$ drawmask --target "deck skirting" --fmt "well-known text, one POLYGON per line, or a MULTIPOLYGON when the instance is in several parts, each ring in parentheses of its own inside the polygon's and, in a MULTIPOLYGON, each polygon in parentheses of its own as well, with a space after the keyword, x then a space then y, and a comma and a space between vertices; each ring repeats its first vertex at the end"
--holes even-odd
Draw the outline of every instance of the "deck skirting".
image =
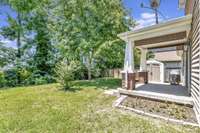
POLYGON ((193 99, 192 97, 182 96, 178 96, 166 94, 157 93, 153 92, 142 91, 132 90, 127 90, 120 88, 118 88, 118 90, 121 96, 122 95, 127 95, 132 96, 141 97, 154 100, 166 102, 170 102, 178 104, 180 104, 192 107, 193 105, 193 99))

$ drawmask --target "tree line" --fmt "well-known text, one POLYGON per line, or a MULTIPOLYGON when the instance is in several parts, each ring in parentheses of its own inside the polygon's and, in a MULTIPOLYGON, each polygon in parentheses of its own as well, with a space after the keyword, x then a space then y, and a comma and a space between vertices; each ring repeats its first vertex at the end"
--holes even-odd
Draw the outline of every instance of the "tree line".
MULTIPOLYGON (((1 0, 1 6, 7 6, 15 12, 16 16, 12 16, 12 14, 7 13, 7 26, 1 27, 0 31, 0 35, 9 40, 15 40, 17 45, 16 48, 6 46, 6 44, 0 43, 0 68, 1 66, 0 75, 0 86, 12 86, 34 84, 39 84, 55 82, 56 77, 62 76, 62 78, 71 79, 89 79, 102 76, 103 71, 107 69, 118 68, 123 68, 124 50, 125 44, 117 36, 117 34, 127 31, 131 27, 135 25, 134 21, 131 18, 127 9, 125 9, 121 0, 50 0, 1 0)), ((138 62, 138 51, 137 53, 135 61, 138 62)))

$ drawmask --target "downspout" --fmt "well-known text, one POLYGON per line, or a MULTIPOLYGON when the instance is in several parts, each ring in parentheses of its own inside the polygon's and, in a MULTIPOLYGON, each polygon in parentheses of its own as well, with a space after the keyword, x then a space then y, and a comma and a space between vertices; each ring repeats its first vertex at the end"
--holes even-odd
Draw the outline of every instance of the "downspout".
POLYGON ((191 93, 191 50, 190 39, 187 44, 188 49, 187 50, 187 68, 188 66, 187 71, 187 82, 188 86, 187 84, 188 92, 190 95, 191 93))

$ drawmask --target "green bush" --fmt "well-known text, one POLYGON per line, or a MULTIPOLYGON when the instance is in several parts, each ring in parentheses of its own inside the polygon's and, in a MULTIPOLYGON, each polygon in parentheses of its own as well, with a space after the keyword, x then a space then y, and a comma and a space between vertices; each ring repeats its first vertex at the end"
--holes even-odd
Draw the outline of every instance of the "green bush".
POLYGON ((5 81, 5 85, 11 87, 17 86, 18 85, 17 74, 17 69, 13 68, 15 69, 11 69, 4 71, 5 81))
POLYGON ((34 84, 38 85, 47 84, 48 82, 45 77, 40 77, 35 79, 34 80, 34 84))
POLYGON ((24 84, 29 85, 33 84, 38 85, 49 83, 51 83, 55 81, 53 77, 50 75, 44 72, 38 71, 33 72, 27 79, 26 79, 24 84))
POLYGON ((0 72, 0 87, 14 87, 18 85, 23 85, 26 83, 24 83, 29 76, 30 76, 30 71, 29 73, 26 69, 22 68, 22 69, 13 68, 11 69, 5 70, 4 72, 0 72), (18 82, 18 77, 19 75, 20 82, 18 82))
POLYGON ((20 76, 20 79, 21 81, 23 85, 25 83, 23 82, 31 76, 31 72, 23 68, 18 71, 18 72, 20 76))
POLYGON ((64 62, 66 61, 62 61, 56 65, 55 72, 57 77, 56 78, 57 82, 59 82, 62 86, 64 89, 65 90, 71 89, 70 88, 72 84, 71 83, 71 80, 72 82, 75 78, 75 73, 79 72, 81 68, 81 66, 80 62, 76 61, 71 61, 70 63, 64 62))
POLYGON ((0 88, 5 86, 6 81, 5 80, 5 76, 3 71, 0 71, 0 88))
POLYGON ((16 67, 14 68, 3 71, 0 71, 0 88, 3 87, 12 87, 26 85, 37 85, 50 83, 55 82, 55 80, 53 76, 48 74, 49 73, 38 71, 30 72, 32 71, 25 69, 27 68, 23 68, 17 69, 16 67), (18 82, 18 77, 20 80, 20 82, 18 82))
POLYGON ((87 76, 87 70, 86 66, 82 63, 78 63, 79 69, 78 68, 75 72, 74 70, 74 79, 76 80, 80 80, 87 79, 88 74, 87 76))
POLYGON ((93 68, 92 71, 92 78, 97 78, 101 77, 102 74, 101 69, 100 69, 96 67, 97 68, 93 68))

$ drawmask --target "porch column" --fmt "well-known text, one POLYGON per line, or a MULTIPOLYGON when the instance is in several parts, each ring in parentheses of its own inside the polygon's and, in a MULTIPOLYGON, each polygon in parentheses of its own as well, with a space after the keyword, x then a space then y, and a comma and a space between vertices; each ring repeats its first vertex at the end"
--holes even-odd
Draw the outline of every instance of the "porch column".
POLYGON ((133 51, 134 43, 130 41, 132 40, 128 40, 126 45, 125 54, 124 67, 124 71, 130 73, 132 73, 134 69, 134 59, 133 54, 134 56, 133 51))
POLYGON ((187 51, 187 45, 184 45, 183 53, 182 58, 182 76, 183 86, 188 87, 187 84, 187 66, 186 68, 187 64, 187 59, 186 55, 187 51))
POLYGON ((134 71, 134 55, 133 51, 134 53, 133 47, 134 49, 134 42, 133 42, 130 40, 128 40, 126 46, 125 53, 124 68, 122 72, 122 88, 126 89, 131 90, 135 88, 135 84, 134 80, 135 82, 134 71))
POLYGON ((140 63, 140 71, 146 71, 147 70, 146 59, 147 50, 148 49, 144 48, 139 49, 141 50, 141 54, 140 63))

